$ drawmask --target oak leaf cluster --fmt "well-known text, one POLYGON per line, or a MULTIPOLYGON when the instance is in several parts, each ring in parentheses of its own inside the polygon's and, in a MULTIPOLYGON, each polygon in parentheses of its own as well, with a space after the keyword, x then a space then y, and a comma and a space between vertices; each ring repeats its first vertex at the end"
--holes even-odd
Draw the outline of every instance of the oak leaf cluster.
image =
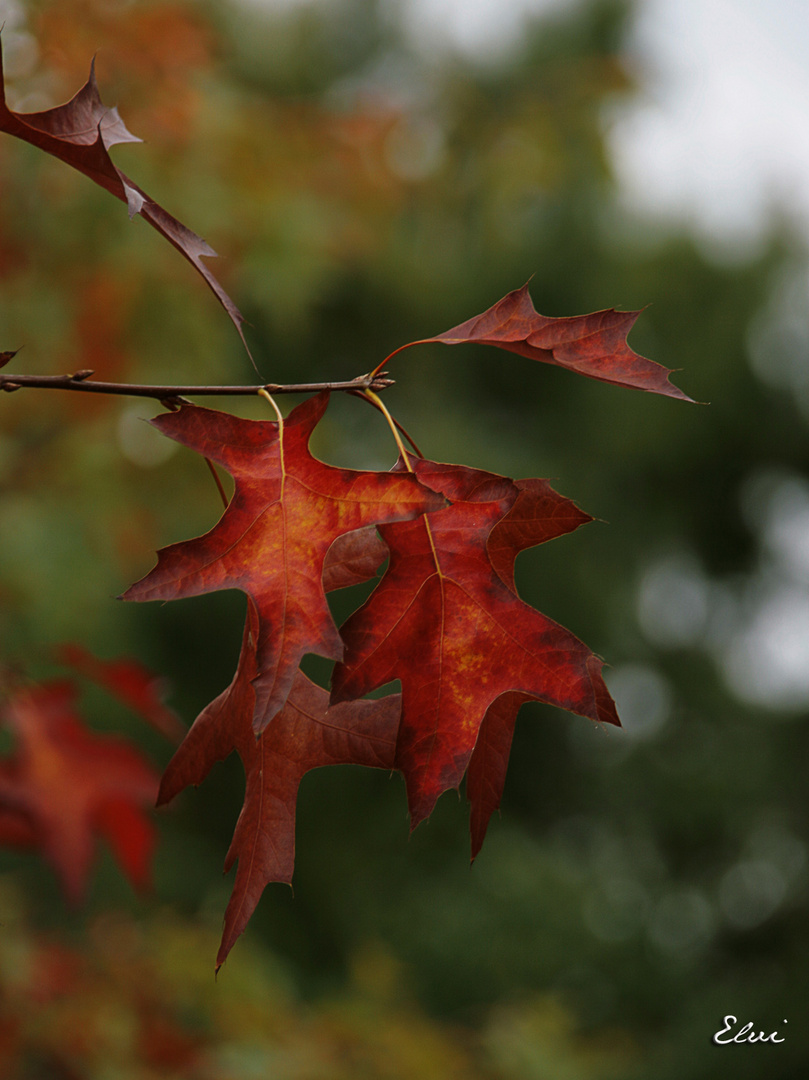
MULTIPOLYGON (((173 398, 153 423, 160 432, 228 471, 236 486, 221 518, 206 534, 161 549, 155 568, 123 594, 125 601, 173 600, 226 589, 241 590, 247 605, 240 657, 231 684, 203 710, 185 734, 159 783, 158 804, 203 781, 215 763, 236 751, 244 766, 247 791, 224 866, 238 865, 216 966, 224 961, 270 881, 291 882, 294 867, 296 799, 300 780, 310 769, 345 762, 403 773, 412 828, 429 816, 440 794, 467 781, 473 859, 480 849, 492 813, 500 804, 517 713, 525 701, 545 702, 598 722, 619 725, 616 708, 602 677, 602 661, 579 638, 519 598, 513 567, 519 552, 575 530, 591 518, 541 478, 513 479, 459 464, 439 463, 408 450, 370 383, 403 349, 425 342, 487 345, 601 381, 690 401, 669 379, 669 370, 634 353, 625 340, 639 313, 610 310, 557 319, 536 313, 526 285, 454 328, 395 350, 368 377, 363 395, 388 415, 400 457, 390 472, 348 470, 324 464, 309 451, 309 440, 329 405, 328 391, 306 398, 284 418, 273 400, 276 420, 249 420, 173 398), (338 628, 333 619, 326 593, 376 577, 384 569, 367 601, 338 628), (307 653, 334 661, 330 691, 314 684, 299 668, 307 653), (397 680, 402 692, 367 696, 397 680)), ((116 838, 122 808, 110 809, 110 784, 134 801, 153 795, 152 778, 110 745, 93 749, 71 720, 71 691, 62 684, 13 698, 4 715, 20 739, 20 761, 1 765, 0 796, 3 806, 19 805, 18 817, 0 816, 0 834, 18 829, 20 843, 37 834, 74 895, 86 877, 87 845, 63 843, 59 829, 74 828, 86 840, 89 820, 116 838), (59 824, 49 815, 48 780, 32 780, 37 748, 54 747, 66 764, 54 782, 75 791, 74 808, 59 824), (110 783, 87 780, 94 759, 110 783), (73 851, 71 866, 58 852, 73 851)), ((77 168, 151 223, 199 271, 241 334, 243 317, 201 259, 215 254, 206 242, 165 211, 114 165, 108 151, 118 143, 138 141, 100 100, 93 71, 84 87, 67 104, 38 113, 15 113, 5 105, 0 67, 0 128, 77 168)), ((74 646, 67 662, 103 682, 97 661, 74 646)), ((153 713, 168 735, 177 729, 160 707, 153 713)), ((2 389, 18 389, 9 375, 2 389)), ((133 878, 144 874, 130 859, 133 878)))

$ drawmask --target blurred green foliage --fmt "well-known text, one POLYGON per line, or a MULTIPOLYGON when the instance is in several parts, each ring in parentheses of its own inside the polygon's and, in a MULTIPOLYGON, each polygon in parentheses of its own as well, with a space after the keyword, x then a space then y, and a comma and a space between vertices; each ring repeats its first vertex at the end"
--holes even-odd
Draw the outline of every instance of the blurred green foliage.
MULTIPOLYGON (((618 201, 604 138, 608 115, 637 92, 620 56, 632 5, 590 0, 531 25, 518 49, 493 63, 418 49, 402 32, 395 4, 352 0, 273 13, 232 3, 31 0, 11 6, 3 36, 11 107, 39 110, 74 93, 95 50, 102 95, 148 145, 116 148, 115 159, 142 187, 225 255, 214 268, 252 325, 246 332, 264 379, 348 378, 369 369, 397 346, 463 321, 529 278, 536 309, 551 316, 648 305, 630 338, 635 350, 681 372, 676 381, 706 408, 613 388, 489 349, 428 346, 397 356, 387 403, 427 455, 519 476, 543 475, 601 521, 519 559, 520 593, 603 655, 627 730, 608 734, 546 707, 526 706, 519 721, 502 810, 470 874, 464 805, 448 794, 408 842, 403 783, 381 774, 340 767, 309 774, 301 787, 295 891, 270 886, 245 937, 213 984, 214 925, 230 892, 219 871, 240 805, 242 775, 232 759, 162 815, 156 901, 132 898, 108 861, 100 863, 87 910, 65 912, 48 870, 21 856, 4 856, 6 889, 28 912, 24 925, 81 942, 85 922, 113 908, 132 912, 121 933, 165 973, 160 1008, 190 1015, 200 1043, 220 1045, 209 1071, 96 1072, 83 1060, 70 1075, 591 1078, 796 1078, 809 1055, 807 961, 806 694, 779 691, 779 642, 746 653, 744 633, 783 591, 806 589, 778 538, 809 504, 805 362, 804 252, 785 219, 753 255, 719 260, 688 234, 637 220, 618 201), (726 1013, 789 1034, 779 1047, 711 1047, 726 1013), (196 971, 200 952, 208 956, 211 979, 196 971)), ((151 567, 154 548, 208 529, 221 511, 205 465, 184 452, 165 453, 144 404, 23 391, 0 402, 0 643, 3 661, 36 677, 52 673, 51 645, 75 639, 103 656, 132 654, 172 680, 172 703, 187 721, 230 681, 240 642, 243 598, 231 593, 166 605, 119 605, 110 600, 151 567)), ((0 139, 0 350, 24 345, 14 369, 48 373, 94 367, 100 377, 142 381, 247 382, 252 370, 228 321, 177 253, 101 190, 21 142, 0 139)), ((387 468, 396 455, 386 427, 358 400, 338 399, 318 432, 317 452, 335 464, 387 468)), ((119 711, 94 710, 97 727, 127 731, 164 764, 171 752, 119 711)), ((4 1018, 27 998, 4 960, 4 1018)), ((108 969, 92 958, 85 978, 107 987, 108 969)), ((240 415, 265 416, 263 403, 238 402, 240 415)), ((130 975, 125 996, 150 982, 130 975)))

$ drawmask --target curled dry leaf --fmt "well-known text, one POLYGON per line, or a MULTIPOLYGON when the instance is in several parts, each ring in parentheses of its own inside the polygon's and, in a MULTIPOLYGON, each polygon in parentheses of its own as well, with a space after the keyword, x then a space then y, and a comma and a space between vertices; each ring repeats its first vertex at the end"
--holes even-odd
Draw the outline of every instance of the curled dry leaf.
POLYGON ((6 102, 1 49, 0 50, 0 129, 41 149, 81 172, 127 205, 130 217, 139 214, 175 247, 194 267, 206 282, 235 325, 246 348, 242 327, 245 318, 202 260, 217 255, 208 243, 165 210, 113 164, 108 152, 113 145, 142 141, 127 130, 116 109, 104 106, 98 92, 93 61, 87 82, 69 102, 41 112, 19 113, 9 109, 6 102))

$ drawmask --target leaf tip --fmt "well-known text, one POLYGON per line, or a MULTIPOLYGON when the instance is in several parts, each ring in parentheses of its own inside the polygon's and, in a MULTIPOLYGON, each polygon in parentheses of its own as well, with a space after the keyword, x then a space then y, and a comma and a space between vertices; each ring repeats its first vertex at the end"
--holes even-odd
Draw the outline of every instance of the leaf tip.
POLYGON ((682 369, 675 369, 667 375, 667 386, 661 393, 672 398, 694 404, 708 404, 698 401, 691 397, 683 391, 671 381, 671 375, 682 369))

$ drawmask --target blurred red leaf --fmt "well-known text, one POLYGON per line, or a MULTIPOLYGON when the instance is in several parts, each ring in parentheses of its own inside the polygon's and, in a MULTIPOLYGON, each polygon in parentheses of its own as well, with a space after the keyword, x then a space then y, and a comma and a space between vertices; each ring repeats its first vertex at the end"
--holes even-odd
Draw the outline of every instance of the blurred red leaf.
POLYGON ((101 660, 80 645, 72 643, 60 646, 57 650, 57 655, 61 662, 108 691, 131 709, 172 742, 177 743, 183 738, 187 730, 175 712, 164 704, 162 697, 165 691, 165 682, 134 659, 124 658, 113 660, 101 660))
POLYGON ((156 774, 133 747, 121 739, 88 731, 75 710, 76 689, 66 679, 15 691, 4 705, 0 718, 14 734, 16 743, 12 755, 0 761, 0 838, 14 843, 12 824, 16 816, 18 823, 17 842, 30 841, 54 867, 70 900, 79 900, 85 889, 95 847, 95 834, 105 834, 130 881, 138 888, 148 887, 155 830, 144 808, 153 806, 159 782, 156 774))
MULTIPOLYGON (((0 846, 26 850, 35 849, 38 845, 38 834, 34 823, 28 814, 26 806, 21 805, 20 800, 10 796, 13 801, 7 805, 0 804, 0 846)), ((0 779, 2 775, 3 763, 0 761, 0 779)))

